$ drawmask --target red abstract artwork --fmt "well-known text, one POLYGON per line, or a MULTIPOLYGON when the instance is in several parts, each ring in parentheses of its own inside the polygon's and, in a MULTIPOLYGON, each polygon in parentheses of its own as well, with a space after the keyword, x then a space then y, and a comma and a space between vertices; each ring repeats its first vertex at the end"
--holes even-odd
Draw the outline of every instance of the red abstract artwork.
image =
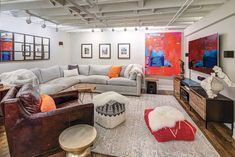
POLYGON ((218 34, 214 34, 209 36, 201 38, 195 40, 189 41, 189 68, 194 70, 209 74, 214 71, 211 69, 216 65, 218 64, 219 44, 218 41, 219 40, 219 36, 218 34))
POLYGON ((145 74, 148 75, 155 75, 168 76, 179 75, 180 71, 180 67, 181 49, 181 32, 171 32, 167 33, 147 33, 145 36, 145 74))

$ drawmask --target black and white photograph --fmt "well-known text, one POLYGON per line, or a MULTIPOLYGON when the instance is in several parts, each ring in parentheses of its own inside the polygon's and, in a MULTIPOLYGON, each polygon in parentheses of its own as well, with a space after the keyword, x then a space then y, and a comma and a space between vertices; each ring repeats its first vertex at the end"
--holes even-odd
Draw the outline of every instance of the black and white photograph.
POLYGON ((81 58, 92 58, 92 44, 81 44, 81 58))
POLYGON ((130 44, 128 43, 119 43, 118 46, 118 58, 121 59, 130 59, 130 44))
POLYGON ((111 59, 111 44, 99 44, 99 58, 102 59, 111 59))

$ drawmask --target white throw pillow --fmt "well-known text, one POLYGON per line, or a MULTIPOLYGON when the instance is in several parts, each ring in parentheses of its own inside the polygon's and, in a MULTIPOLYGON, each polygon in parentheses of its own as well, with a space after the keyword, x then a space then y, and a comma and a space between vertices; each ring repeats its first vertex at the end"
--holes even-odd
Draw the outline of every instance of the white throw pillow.
POLYGON ((64 77, 67 77, 78 76, 78 70, 77 69, 73 69, 71 70, 64 70, 64 77))
POLYGON ((129 74, 132 68, 133 64, 129 64, 126 68, 124 73, 124 77, 129 78, 129 75, 131 74, 129 74))

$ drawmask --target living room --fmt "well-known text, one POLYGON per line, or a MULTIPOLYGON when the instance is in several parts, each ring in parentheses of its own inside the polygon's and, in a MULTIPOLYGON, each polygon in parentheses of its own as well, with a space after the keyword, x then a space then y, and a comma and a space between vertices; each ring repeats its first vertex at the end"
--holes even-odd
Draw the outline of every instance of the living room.
POLYGON ((0 96, 1 100, 0 117, 0 157, 13 156, 27 157, 34 156, 96 156, 100 157, 117 156, 210 156, 234 156, 235 152, 234 110, 235 91, 234 54, 235 46, 233 38, 235 34, 234 26, 235 22, 235 0, 178 0, 174 1, 166 0, 89 0, 0 0, 0 96))

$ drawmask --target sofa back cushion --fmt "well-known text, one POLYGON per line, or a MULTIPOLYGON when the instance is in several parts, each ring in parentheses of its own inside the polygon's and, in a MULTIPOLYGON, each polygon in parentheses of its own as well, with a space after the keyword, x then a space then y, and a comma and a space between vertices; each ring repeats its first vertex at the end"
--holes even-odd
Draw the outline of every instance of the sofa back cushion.
POLYGON ((89 75, 89 71, 90 67, 89 65, 79 65, 79 73, 80 75, 84 75, 88 76, 89 75))
POLYGON ((89 75, 103 75, 107 76, 109 71, 111 67, 111 65, 90 65, 90 70, 89 75))
POLYGON ((49 81, 60 77, 61 75, 59 66, 55 66, 51 67, 42 69, 40 69, 42 77, 42 83, 48 82, 49 81))
POLYGON ((126 69, 127 65, 124 65, 123 64, 122 69, 120 73, 120 77, 124 77, 124 73, 126 69))
POLYGON ((15 87, 12 87, 7 93, 4 97, 0 103, 0 116, 1 116, 5 115, 3 113, 3 105, 5 102, 6 101, 12 99, 14 99, 15 98, 18 91, 19 90, 15 87))
POLYGON ((36 76, 37 77, 40 84, 43 82, 41 72, 39 68, 34 68, 29 70, 32 71, 36 76))
POLYGON ((64 77, 64 70, 68 70, 68 66, 66 65, 67 66, 62 66, 58 67, 60 68, 60 77, 64 77))
POLYGON ((40 93, 31 85, 33 84, 26 84, 22 86, 18 92, 16 96, 18 98, 19 98, 22 104, 22 107, 30 113, 32 114, 40 112, 40 103, 41 105, 40 93))

